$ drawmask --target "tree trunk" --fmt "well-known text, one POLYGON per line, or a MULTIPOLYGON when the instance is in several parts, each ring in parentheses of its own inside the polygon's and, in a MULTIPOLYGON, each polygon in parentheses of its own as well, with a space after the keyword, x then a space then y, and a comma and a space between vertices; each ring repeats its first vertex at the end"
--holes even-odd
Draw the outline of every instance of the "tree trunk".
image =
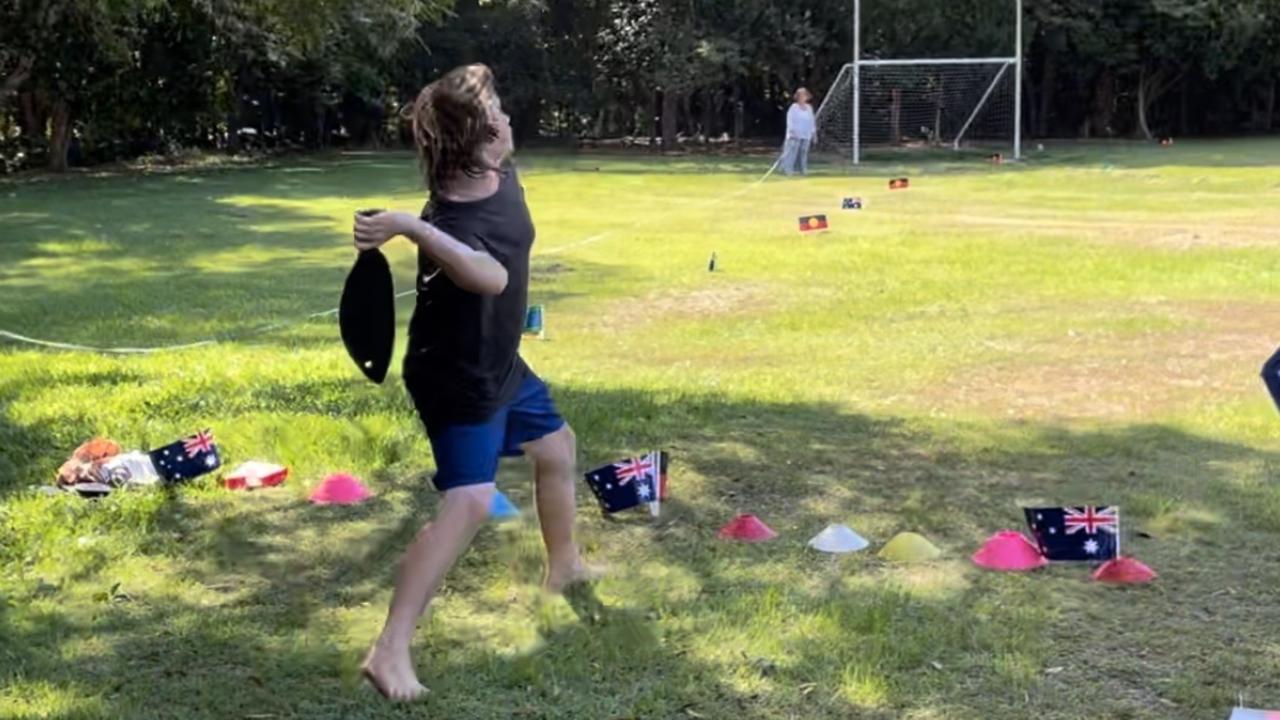
POLYGON ((65 100, 59 99, 53 105, 50 130, 50 147, 48 163, 49 169, 54 172, 64 172, 68 167, 68 155, 71 137, 71 122, 69 105, 65 100))
POLYGON ((239 131, 242 125, 245 114, 244 109, 246 105, 244 98, 245 93, 241 77, 241 73, 237 71, 231 81, 231 107, 226 115, 227 137, 227 149, 232 153, 239 153, 243 148, 243 139, 239 131))
POLYGON ((716 91, 713 89, 708 89, 704 91, 703 97, 700 129, 703 136, 708 140, 713 136, 714 129, 713 126, 715 114, 714 112, 716 103, 716 91))
POLYGON ((697 124, 693 114, 692 103, 693 92, 686 92, 680 94, 680 117, 683 122, 686 136, 691 137, 698 135, 697 124))
POLYGON ((22 116, 22 133, 31 147, 41 146, 44 142, 47 123, 47 106, 42 95, 31 91, 26 91, 19 94, 19 106, 22 116))
POLYGON ((517 108, 518 111, 513 119, 513 139, 519 145, 525 143, 528 139, 537 137, 539 133, 542 119, 542 100, 538 97, 533 97, 528 99, 517 108))
POLYGON ((1189 83, 1185 80, 1181 83, 1179 105, 1179 135, 1185 137, 1190 135, 1189 114, 1189 83))
POLYGON ((1048 137, 1050 133, 1050 119, 1053 103, 1056 80, 1056 57, 1053 52, 1046 50, 1044 54, 1039 93, 1039 106, 1036 119, 1036 133, 1038 137, 1048 137))
POLYGON ((239 153, 242 149, 242 142, 238 127, 239 123, 236 114, 232 112, 228 112, 225 117, 227 130, 226 141, 226 149, 232 153, 239 153))
POLYGON ((328 136, 326 118, 326 108, 323 102, 316 101, 313 108, 314 118, 314 147, 319 148, 326 148, 328 145, 328 136))
POLYGON ((1026 108, 1022 119, 1025 130, 1024 137, 1031 137, 1035 135, 1039 125, 1040 112, 1039 93, 1040 89, 1032 77, 1033 69, 1032 65, 1028 64, 1024 66, 1023 79, 1023 102, 1026 108))
POLYGON ((1089 122, 1090 134, 1102 134, 1109 136, 1113 134, 1112 123, 1114 112, 1114 77, 1110 68, 1106 68, 1100 74, 1095 87, 1093 99, 1093 115, 1089 122))
POLYGON ((662 92, 661 115, 661 127, 662 147, 664 152, 673 151, 676 147, 676 142, 679 96, 674 90, 667 88, 662 92))
POLYGON ((657 147, 657 139, 659 135, 660 109, 662 105, 662 91, 654 90, 653 104, 649 111, 651 121, 649 124, 650 129, 649 148, 651 152, 656 151, 657 147))
POLYGON ((24 58, 19 61, 17 66, 5 79, 2 85, 0 85, 0 107, 4 107, 7 103, 10 95, 17 92, 20 86, 24 84, 29 76, 34 63, 33 58, 24 58))
POLYGON ((1249 104, 1249 126, 1250 130, 1261 132, 1268 132, 1271 128, 1275 102, 1275 82, 1269 83, 1266 88, 1259 93, 1250 93, 1249 104))
POLYGON ((1265 117, 1264 130, 1269 131, 1275 126, 1275 114, 1277 99, 1277 86, 1278 82, 1273 81, 1268 89, 1266 104, 1266 112, 1265 117))
POLYGON ((730 99, 731 108, 733 115, 733 139, 735 143, 740 143, 744 133, 744 107, 741 98, 741 88, 739 84, 735 83, 732 88, 730 99))

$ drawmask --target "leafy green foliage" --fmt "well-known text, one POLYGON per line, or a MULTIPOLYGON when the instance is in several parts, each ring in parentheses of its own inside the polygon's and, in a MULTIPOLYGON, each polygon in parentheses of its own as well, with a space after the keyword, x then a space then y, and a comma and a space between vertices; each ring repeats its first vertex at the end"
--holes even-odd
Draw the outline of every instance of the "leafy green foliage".
MULTIPOLYGON (((852 53, 850 0, 367 0, 15 0, 0 5, 0 152, 15 166, 43 158, 54 168, 192 147, 238 149, 266 146, 377 145, 398 140, 396 112, 425 82, 458 64, 480 61, 495 67, 521 140, 542 136, 661 136, 668 145, 682 136, 776 135, 791 90, 804 84, 822 96, 852 53)), ((1024 44, 1027 134, 1143 137, 1274 130, 1280 72, 1280 0, 1026 0, 1024 44)), ((1015 38, 1012 0, 862 0, 862 42, 867 58, 1009 55, 1015 38)))

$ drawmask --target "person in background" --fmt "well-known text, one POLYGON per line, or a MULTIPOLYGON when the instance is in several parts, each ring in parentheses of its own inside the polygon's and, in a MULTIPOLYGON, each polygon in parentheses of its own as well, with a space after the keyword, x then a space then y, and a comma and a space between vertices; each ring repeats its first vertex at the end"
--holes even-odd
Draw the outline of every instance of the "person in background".
POLYGON ((794 100, 788 111, 786 136, 781 163, 782 172, 789 177, 797 173, 807 175, 809 147, 816 135, 816 129, 814 113, 810 103, 812 96, 806 88, 801 87, 795 91, 794 100))

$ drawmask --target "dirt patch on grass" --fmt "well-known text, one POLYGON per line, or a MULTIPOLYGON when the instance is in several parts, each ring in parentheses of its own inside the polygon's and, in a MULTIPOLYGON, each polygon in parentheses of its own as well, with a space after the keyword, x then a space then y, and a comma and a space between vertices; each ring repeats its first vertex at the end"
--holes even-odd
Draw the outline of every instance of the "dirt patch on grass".
POLYGON ((663 321, 701 319, 742 315, 757 315, 778 305, 778 297, 773 287, 766 283, 738 282, 686 290, 664 290, 653 292, 641 297, 627 298, 613 304, 599 317, 599 323, 607 327, 617 327, 663 321))
POLYGON ((553 279, 557 276, 571 271, 571 268, 566 264, 558 262, 550 262, 540 263, 535 260, 530 269, 531 280, 536 281, 544 281, 553 279))
POLYGON ((998 227, 1023 227, 1047 234, 1080 236, 1121 241, 1144 246, 1177 249, 1188 249, 1202 247, 1243 247, 1280 245, 1280 218, 1259 218, 1257 223, 1217 222, 1207 219, 1202 222, 1182 222, 1134 221, 1099 218, 1063 219, 1059 217, 1017 217, 958 214, 948 215, 946 219, 962 225, 998 227))
POLYGON ((1280 245, 1280 232, 1264 224, 1257 227, 1241 227, 1233 226, 1207 227, 1192 231, 1183 231, 1152 235, 1144 244, 1156 247, 1165 247, 1177 249, 1188 249, 1200 247, 1242 247, 1272 245, 1280 245))
POLYGON ((1257 375, 1263 361, 1274 350, 1275 330, 1272 320, 1280 311, 1280 303, 1232 303, 1220 304, 1190 303, 1159 303, 1146 310, 1165 327, 1173 319, 1179 329, 1123 334, 1112 332, 1075 331, 1025 349, 1024 357, 1008 357, 985 364, 957 369, 945 382, 932 384, 919 398, 934 408, 1022 418, 1128 418, 1148 416, 1179 406, 1263 391, 1257 375))

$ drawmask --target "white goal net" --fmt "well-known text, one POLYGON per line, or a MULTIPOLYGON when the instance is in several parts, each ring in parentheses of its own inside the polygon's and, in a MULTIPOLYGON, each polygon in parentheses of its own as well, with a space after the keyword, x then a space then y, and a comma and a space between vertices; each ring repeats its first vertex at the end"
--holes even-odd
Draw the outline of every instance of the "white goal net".
POLYGON ((987 59, 862 61, 857 71, 859 124, 854 123, 855 66, 846 64, 818 107, 817 118, 819 148, 851 156, 856 137, 860 156, 885 148, 978 148, 1013 156, 1015 143, 1015 93, 1016 63, 1012 58, 987 59))

